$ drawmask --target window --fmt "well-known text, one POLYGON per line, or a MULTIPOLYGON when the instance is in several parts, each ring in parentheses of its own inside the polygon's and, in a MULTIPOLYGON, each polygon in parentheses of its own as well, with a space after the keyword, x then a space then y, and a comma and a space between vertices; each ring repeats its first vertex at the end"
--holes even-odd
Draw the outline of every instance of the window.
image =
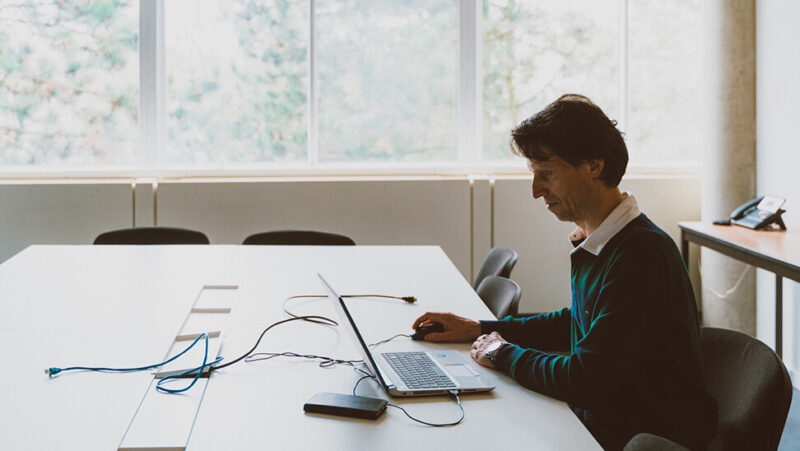
POLYGON ((41 1, 0 2, 0 166, 29 166, 38 167, 120 165, 134 163, 137 157, 138 124, 138 1, 116 0, 52 2, 41 1))
POLYGON ((199 2, 188 0, 147 0, 39 1, 0 3, 0 168, 6 175, 22 169, 74 168, 133 169, 139 175, 159 175, 161 170, 268 171, 278 167, 298 174, 318 168, 340 171, 349 168, 461 168, 465 171, 485 171, 487 166, 521 168, 508 149, 509 130, 565 92, 584 93, 601 106, 625 133, 633 165, 699 164, 698 85, 699 0, 666 0, 659 2, 572 0, 533 2, 518 0, 242 0, 199 2))
POLYGON ((521 0, 483 0, 483 104, 484 148, 488 159, 509 159, 509 131, 523 120, 541 109, 564 93, 579 93, 588 96, 611 117, 619 117, 619 5, 617 1, 575 0, 563 0, 555 2, 533 2, 521 0))
POLYGON ((702 42, 700 0, 671 0, 659 2, 629 2, 628 10, 628 84, 627 141, 630 151, 632 164, 650 165, 678 163, 699 165, 702 161, 701 148, 702 144, 700 124, 701 72, 702 62, 698 42, 702 42))
POLYGON ((171 165, 203 165, 211 163, 268 162, 304 161, 307 155, 308 3, 295 1, 263 1, 241 0, 204 2, 200 8, 195 0, 170 0, 165 2, 165 40, 167 139, 160 162, 171 165))
POLYGON ((459 11, 457 2, 450 0, 334 0, 318 2, 316 14, 319 120, 319 161, 327 162, 455 160, 457 156, 457 115, 459 11))

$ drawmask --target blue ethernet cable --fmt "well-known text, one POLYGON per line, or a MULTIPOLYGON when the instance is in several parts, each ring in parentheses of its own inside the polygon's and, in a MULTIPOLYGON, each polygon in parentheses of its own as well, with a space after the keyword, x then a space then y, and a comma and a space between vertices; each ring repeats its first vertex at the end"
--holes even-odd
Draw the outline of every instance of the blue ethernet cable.
POLYGON ((108 372, 133 372, 153 369, 167 364, 179 358, 191 349, 198 343, 200 339, 205 339, 205 353, 202 365, 191 369, 177 375, 168 376, 160 379, 156 385, 156 390, 166 393, 179 393, 190 389, 196 382, 206 367, 210 367, 220 362, 223 358, 219 357, 210 363, 207 363, 208 355, 208 333, 202 333, 185 349, 180 353, 165 361, 155 364, 145 366, 128 368, 91 367, 75 366, 65 368, 51 367, 44 370, 45 374, 51 377, 66 371, 78 370, 108 372), (198 372, 193 380, 187 387, 179 389, 170 389, 160 386, 166 381, 182 377, 193 373, 198 372))

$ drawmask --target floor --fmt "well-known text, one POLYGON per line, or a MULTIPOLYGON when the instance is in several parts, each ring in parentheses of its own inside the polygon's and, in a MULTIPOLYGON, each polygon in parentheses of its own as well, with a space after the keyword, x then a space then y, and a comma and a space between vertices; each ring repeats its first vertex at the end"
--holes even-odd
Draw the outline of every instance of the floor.
POLYGON ((800 391, 794 389, 793 391, 792 402, 781 440, 778 449, 780 451, 800 450, 800 391))

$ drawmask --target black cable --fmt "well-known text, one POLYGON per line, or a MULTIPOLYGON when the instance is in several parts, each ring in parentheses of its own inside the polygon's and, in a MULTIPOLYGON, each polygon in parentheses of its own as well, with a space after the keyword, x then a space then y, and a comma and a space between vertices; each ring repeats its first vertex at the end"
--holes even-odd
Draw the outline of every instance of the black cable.
MULTIPOLYGON (((388 406, 394 407, 400 410, 410 419, 414 421, 428 426, 437 427, 441 427, 454 426, 460 424, 463 420, 465 416, 465 412, 461 403, 459 393, 455 390, 449 390, 449 393, 454 396, 461 413, 460 418, 456 421, 448 423, 433 423, 418 419, 409 414, 404 407, 391 403, 386 402, 388 406)), ((360 372, 365 375, 358 379, 353 389, 353 395, 356 396, 356 389, 360 382, 365 379, 371 379, 377 382, 377 380, 374 376, 359 368, 355 368, 353 369, 360 372)))
MULTIPOLYGON (((328 296, 322 295, 299 295, 285 298, 282 309, 291 317, 274 323, 263 330, 253 347, 241 356, 222 365, 211 367, 211 372, 230 366, 244 359, 247 362, 251 362, 269 359, 280 356, 305 358, 314 359, 322 359, 318 366, 325 367, 329 367, 338 364, 345 364, 351 366, 356 363, 362 363, 364 360, 350 360, 331 358, 333 357, 300 354, 289 351, 278 353, 262 353, 250 354, 256 350, 267 331, 278 325, 293 321, 299 320, 306 321, 333 327, 338 326, 338 323, 332 319, 318 315, 309 315, 299 316, 287 310, 286 303, 292 299, 303 298, 322 298, 328 296)), ((369 294, 367 295, 346 295, 342 297, 352 298, 361 297, 376 297, 403 300, 409 303, 416 302, 416 298, 412 296, 400 297, 375 294, 369 294)), ((375 346, 384 343, 401 336, 411 337, 410 335, 401 333, 368 346, 375 346)))
POLYGON ((358 379, 356 383, 353 388, 353 392, 352 390, 354 396, 358 396, 356 393, 357 388, 360 382, 365 379, 373 379, 375 378, 371 375, 365 375, 358 379))
POLYGON ((402 333, 400 333, 384 340, 379 341, 375 343, 368 345, 370 347, 376 346, 390 341, 396 338, 400 337, 404 337, 411 338, 411 335, 402 333))
POLYGON ((457 421, 449 423, 432 423, 422 420, 415 418, 408 413, 403 407, 391 403, 387 403, 388 406, 394 407, 399 409, 404 412, 406 416, 412 420, 429 426, 436 427, 442 427, 453 426, 457 425, 463 421, 465 415, 463 407, 461 403, 458 393, 454 390, 449 391, 455 398, 460 409, 461 413, 461 417, 457 421))
POLYGON ((251 349, 239 357, 224 364, 212 367, 212 372, 232 365, 244 359, 249 355, 257 348, 266 332, 278 325, 297 320, 303 320, 305 321, 312 320, 317 323, 332 326, 336 326, 337 324, 328 318, 316 315, 309 315, 305 316, 297 316, 276 322, 265 328, 251 349))
POLYGON ((330 357, 307 354, 299 354, 289 351, 285 352, 279 353, 266 352, 262 353, 256 353, 248 356, 245 360, 246 363, 271 359, 278 356, 293 357, 311 359, 320 359, 321 361, 318 365, 323 368, 327 368, 339 364, 352 366, 357 363, 363 363, 363 360, 352 360, 338 359, 330 357))
MULTIPOLYGON (((408 303, 415 303, 418 299, 413 296, 396 296, 376 294, 360 294, 358 295, 342 295, 341 298, 379 298, 403 300, 408 303)), ((296 299, 308 298, 310 299, 327 298, 327 295, 294 295, 296 296, 291 296, 285 299, 282 305, 282 308, 285 313, 291 317, 297 318, 298 316, 288 310, 286 306, 289 301, 296 299)), ((329 325, 324 322, 314 319, 306 319, 306 321, 329 325)), ((324 319, 331 321, 336 325, 339 325, 336 321, 326 318, 324 319)))

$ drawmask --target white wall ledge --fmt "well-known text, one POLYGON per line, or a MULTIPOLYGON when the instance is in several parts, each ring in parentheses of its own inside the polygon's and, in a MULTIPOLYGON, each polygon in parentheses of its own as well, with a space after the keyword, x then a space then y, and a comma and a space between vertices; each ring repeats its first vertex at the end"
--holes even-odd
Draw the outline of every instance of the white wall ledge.
MULTIPOLYGON (((530 174, 524 165, 504 165, 466 167, 462 166, 412 167, 343 167, 247 169, 162 169, 155 171, 142 168, 121 169, 58 171, 54 170, 26 171, 9 170, 0 168, 0 184, 95 183, 123 183, 172 182, 184 181, 199 182, 314 181, 355 181, 359 180, 382 181, 405 180, 447 180, 521 178, 529 178, 530 174)), ((624 179, 700 178, 700 166, 674 166, 637 166, 629 167, 624 179)))

